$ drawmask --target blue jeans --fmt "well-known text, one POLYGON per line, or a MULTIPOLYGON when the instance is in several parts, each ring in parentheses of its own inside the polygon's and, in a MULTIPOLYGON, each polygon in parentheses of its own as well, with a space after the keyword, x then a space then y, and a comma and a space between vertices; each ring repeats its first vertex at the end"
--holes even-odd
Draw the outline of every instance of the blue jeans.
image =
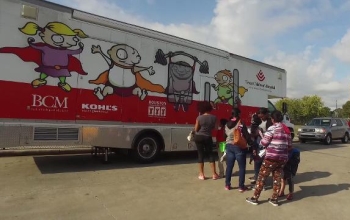
POLYGON ((226 144, 226 162, 227 166, 226 170, 225 185, 227 186, 231 186, 231 181, 232 171, 236 160, 237 160, 239 168, 239 186, 240 188, 244 188, 246 168, 246 150, 243 150, 237 146, 230 144, 226 144))

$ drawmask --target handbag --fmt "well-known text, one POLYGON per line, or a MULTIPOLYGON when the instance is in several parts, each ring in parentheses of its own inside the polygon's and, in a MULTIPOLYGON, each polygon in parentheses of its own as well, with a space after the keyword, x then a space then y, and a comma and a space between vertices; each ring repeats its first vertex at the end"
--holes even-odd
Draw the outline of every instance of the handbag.
POLYGON ((194 141, 194 131, 191 131, 187 137, 187 140, 190 142, 194 141))
POLYGON ((239 125, 241 124, 240 120, 237 124, 235 130, 234 128, 233 141, 233 145, 235 145, 241 148, 242 149, 246 149, 247 147, 247 142, 245 138, 244 138, 242 133, 240 129, 239 130, 239 125))

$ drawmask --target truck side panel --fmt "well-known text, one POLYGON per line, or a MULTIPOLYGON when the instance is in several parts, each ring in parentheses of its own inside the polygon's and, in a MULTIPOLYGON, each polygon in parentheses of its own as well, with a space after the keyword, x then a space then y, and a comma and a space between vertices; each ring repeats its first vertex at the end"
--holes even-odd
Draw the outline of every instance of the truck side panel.
MULTIPOLYGON (((79 129, 79 137, 72 143, 125 148, 130 148, 134 136, 143 129, 154 127, 163 137, 166 149, 172 150, 191 149, 185 138, 192 127, 198 114, 197 103, 204 100, 211 102, 218 118, 226 118, 230 116, 233 104, 241 107, 243 120, 249 125, 251 115, 260 107, 267 105, 267 97, 272 96, 285 95, 285 72, 232 56, 225 57, 172 43, 84 21, 72 19, 73 10, 67 8, 63 11, 41 6, 42 0, 35 5, 19 1, 0 1, 0 91, 4 94, 0 99, 7 106, 0 109, 0 116, 3 122, 18 122, 26 126, 35 122, 47 122, 53 127, 74 126, 79 129), (239 94, 233 98, 233 71, 239 71, 239 94), (35 19, 28 18, 24 11, 35 11, 36 7, 38 13, 35 19), (110 135, 118 139, 118 143, 113 139, 110 135), (28 9, 22 5, 34 7, 28 9)), ((33 124, 32 132, 26 132, 26 141, 22 141, 19 133, 13 143, 35 144, 34 138, 36 131, 33 124)))

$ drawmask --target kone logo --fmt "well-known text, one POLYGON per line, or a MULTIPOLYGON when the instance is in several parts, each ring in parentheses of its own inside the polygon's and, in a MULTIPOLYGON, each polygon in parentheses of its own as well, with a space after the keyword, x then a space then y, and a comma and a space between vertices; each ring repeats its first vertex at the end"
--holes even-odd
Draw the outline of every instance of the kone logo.
POLYGON ((260 70, 257 74, 256 76, 259 81, 264 81, 265 79, 264 73, 260 70))

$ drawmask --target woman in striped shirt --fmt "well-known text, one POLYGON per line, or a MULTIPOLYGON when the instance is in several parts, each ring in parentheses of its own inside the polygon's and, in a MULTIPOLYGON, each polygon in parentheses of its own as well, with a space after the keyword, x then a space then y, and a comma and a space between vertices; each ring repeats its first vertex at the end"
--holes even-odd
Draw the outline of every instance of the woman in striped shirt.
POLYGON ((273 174, 273 192, 272 196, 269 200, 270 203, 275 206, 278 206, 278 192, 280 188, 281 182, 281 176, 284 166, 288 159, 288 150, 291 146, 291 137, 290 132, 287 126, 282 123, 283 117, 282 113, 276 110, 271 114, 273 125, 269 127, 260 143, 260 144, 266 148, 266 154, 262 165, 260 169, 256 185, 255 191, 253 197, 247 198, 246 201, 252 204, 257 205, 258 203, 258 199, 265 183, 266 178, 270 175, 271 171, 273 174))

